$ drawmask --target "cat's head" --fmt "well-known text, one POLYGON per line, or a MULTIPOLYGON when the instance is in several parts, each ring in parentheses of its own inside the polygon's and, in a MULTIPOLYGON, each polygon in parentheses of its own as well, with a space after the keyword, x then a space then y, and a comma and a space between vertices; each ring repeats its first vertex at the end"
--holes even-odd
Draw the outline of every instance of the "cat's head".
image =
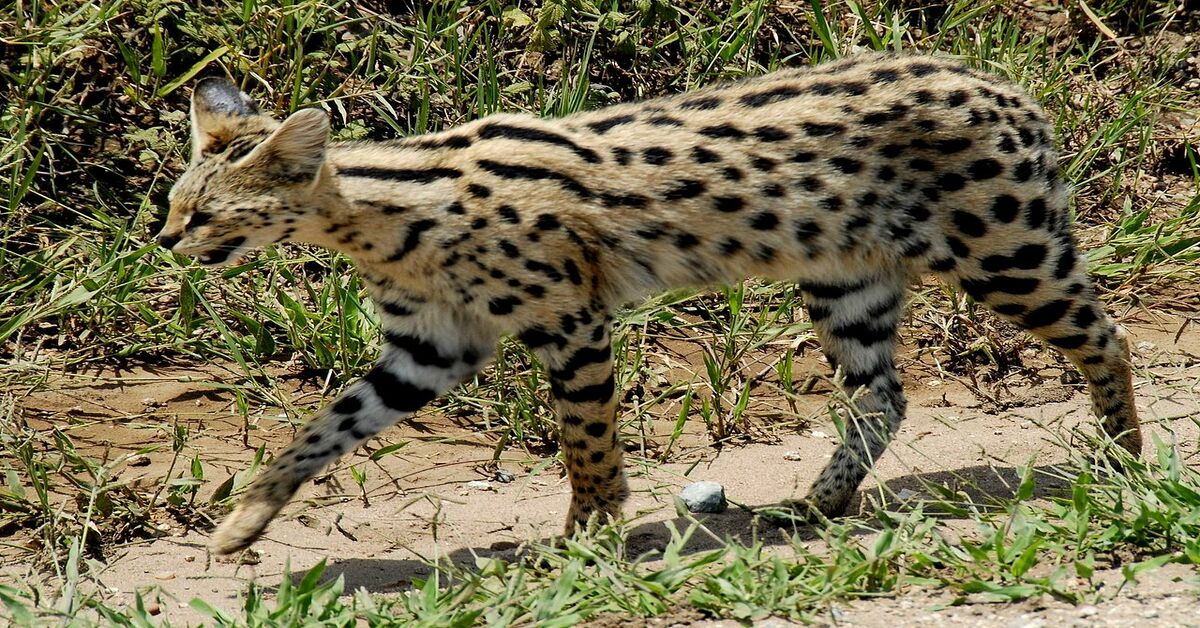
POLYGON ((156 238, 159 244, 175 252, 192 256, 205 266, 219 266, 235 262, 247 251, 289 238, 313 209, 312 196, 323 175, 329 124, 327 114, 319 109, 301 109, 282 122, 262 113, 253 100, 225 78, 205 78, 196 83, 191 102, 192 161, 169 193, 170 208, 166 223, 156 238))

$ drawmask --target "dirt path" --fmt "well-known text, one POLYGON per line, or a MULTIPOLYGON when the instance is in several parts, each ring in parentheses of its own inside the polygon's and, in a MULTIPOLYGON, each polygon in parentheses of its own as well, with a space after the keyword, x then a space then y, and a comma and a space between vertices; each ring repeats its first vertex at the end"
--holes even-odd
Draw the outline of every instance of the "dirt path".
MULTIPOLYGON (((211 561, 205 551, 206 535, 165 522, 164 537, 116 548, 96 580, 118 602, 141 590, 176 625, 202 619, 186 603, 196 596, 218 608, 234 612, 248 580, 276 581, 287 565, 298 573, 329 557, 328 577, 344 577, 347 591, 393 592, 429 573, 425 563, 443 556, 470 565, 476 556, 511 555, 518 544, 558 534, 570 491, 556 466, 515 446, 507 447, 500 465, 513 479, 502 483, 481 465, 491 459, 494 442, 487 435, 435 415, 388 431, 372 448, 405 442, 404 446, 376 461, 362 449, 302 492, 308 502, 295 502, 256 547, 256 565, 211 561), (348 473, 349 464, 367 472, 365 500, 348 473)), ((22 415, 32 425, 58 425, 89 455, 104 459, 158 444, 159 448, 120 470, 122 480, 142 488, 161 482, 171 464, 170 435, 173 421, 191 433, 180 465, 199 455, 211 489, 231 474, 247 468, 259 443, 276 450, 292 433, 278 408, 267 408, 251 417, 259 423, 248 448, 241 441, 242 420, 234 413, 228 392, 213 385, 230 374, 207 369, 109 373, 104 380, 73 378, 20 400, 22 415)), ((927 482, 961 488, 977 496, 1011 496, 1018 483, 1015 466, 1032 463, 1041 469, 1064 460, 1066 454, 1050 439, 1090 420, 1081 388, 1060 384, 1048 366, 1045 383, 1021 393, 1016 406, 996 412, 956 380, 931 377, 919 369, 904 369, 911 400, 909 416, 891 449, 861 492, 865 499, 881 499, 881 481, 888 495, 919 500, 927 482)), ((1046 599, 1000 606, 921 590, 886 599, 847 602, 828 609, 830 624, 875 626, 976 625, 1173 625, 1200 624, 1193 569, 1170 566, 1122 590, 1120 573, 1103 574, 1114 582, 1092 606, 1076 607, 1046 599)), ((813 424, 809 430, 776 432, 771 443, 683 449, 667 465, 633 464, 629 552, 636 554, 664 545, 667 535, 663 522, 674 518, 673 493, 687 482, 704 479, 723 483, 732 502, 754 506, 801 494, 833 450, 837 434, 830 425, 813 424)), ((1149 431, 1194 453, 1200 430, 1200 334, 1188 331, 1176 338, 1182 319, 1167 317, 1128 323, 1137 345, 1138 404, 1149 431)), ((716 537, 749 537, 751 517, 735 508, 706 520, 716 537)), ((818 416, 827 401, 820 388, 803 399, 805 409, 818 416)), ((9 562, 0 572, 4 578, 30 578, 31 568, 9 562)), ((292 399, 311 400, 318 388, 308 383, 288 391, 292 399)), ((708 536, 696 535, 695 549, 717 546, 708 536)), ((669 420, 647 428, 669 434, 669 420)), ((677 619, 685 625, 698 619, 688 614, 677 619)), ((822 372, 815 360, 803 368, 822 372)))

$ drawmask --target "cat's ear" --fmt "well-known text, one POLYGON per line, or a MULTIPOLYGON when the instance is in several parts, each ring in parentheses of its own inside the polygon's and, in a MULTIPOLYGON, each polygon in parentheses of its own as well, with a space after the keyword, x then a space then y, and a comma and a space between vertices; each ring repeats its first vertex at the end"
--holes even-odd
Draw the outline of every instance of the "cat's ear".
POLYGON ((259 108, 251 97, 243 92, 229 80, 221 77, 211 77, 200 80, 194 87, 190 108, 192 127, 192 155, 194 160, 206 154, 223 149, 244 130, 246 121, 261 116, 259 108))
POLYGON ((297 111, 290 116, 263 142, 245 159, 246 163, 254 163, 270 169, 274 175, 286 181, 297 183, 311 181, 318 173, 324 161, 330 126, 328 115, 322 109, 310 108, 297 111))

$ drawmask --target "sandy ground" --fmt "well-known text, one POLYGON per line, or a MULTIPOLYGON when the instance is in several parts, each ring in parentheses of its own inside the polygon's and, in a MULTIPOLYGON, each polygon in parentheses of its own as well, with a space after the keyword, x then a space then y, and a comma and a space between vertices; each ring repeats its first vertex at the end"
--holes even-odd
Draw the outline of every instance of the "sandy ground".
MULTIPOLYGON (((163 537, 114 548, 95 582, 119 604, 139 590, 177 626, 202 620, 186 603, 196 596, 226 611, 236 611, 248 581, 276 582, 286 566, 298 573, 327 558, 327 577, 344 577, 347 591, 395 592, 428 573, 427 562, 443 557, 469 565, 477 556, 510 555, 521 542, 549 538, 559 532, 570 492, 556 465, 512 445, 505 451, 500 466, 516 478, 504 484, 481 465, 492 458, 493 440, 461 423, 433 415, 389 431, 371 447, 407 441, 408 445, 375 462, 362 449, 308 487, 255 547, 255 565, 213 560, 205 551, 206 535, 165 520, 163 537), (366 503, 346 470, 351 463, 367 471, 366 503)), ((1066 458, 1051 436, 1070 438, 1070 429, 1090 419, 1081 386, 1061 384, 1055 366, 1042 370, 1042 383, 1021 392, 1000 410, 978 399, 958 380, 933 377, 910 362, 904 372, 910 399, 910 414, 894 444, 860 493, 868 500, 886 494, 919 500, 926 482, 961 487, 978 497, 1012 495, 1018 480, 1015 466, 1032 463, 1042 470, 1066 458)), ((223 373, 209 369, 157 371, 143 369, 67 379, 50 393, 34 393, 21 400, 22 415, 31 425, 60 426, 88 455, 107 458, 157 445, 137 466, 119 465, 120 479, 140 488, 161 482, 172 459, 169 436, 172 422, 188 427, 192 435, 182 464, 199 452, 212 488, 233 473, 247 468, 260 441, 276 451, 292 432, 275 410, 263 413, 247 447, 240 440, 242 420, 233 414, 228 392, 214 385, 223 373)), ((1196 572, 1190 568, 1169 565, 1122 589, 1120 573, 1102 573, 1108 583, 1094 604, 1078 607, 1045 598, 1007 605, 919 590, 881 599, 845 601, 826 610, 828 625, 903 626, 1200 625, 1196 572)), ((671 495, 681 486, 699 479, 722 482, 731 501, 756 507, 801 494, 833 451, 837 432, 829 425, 814 423, 804 430, 781 430, 766 441, 715 449, 699 445, 683 449, 667 464, 630 464, 634 494, 625 512, 630 517, 629 550, 634 555, 663 546, 674 511, 671 495)), ((1175 316, 1127 322, 1137 344, 1138 405, 1149 432, 1194 452, 1200 434, 1200 335, 1189 329, 1179 334, 1184 319, 1175 316)), ((777 531, 759 530, 744 511, 735 508, 704 520, 717 538, 761 536, 770 544, 784 544, 777 531)), ((0 579, 38 577, 11 549, 0 552, 0 579)), ((685 609, 646 625, 726 626, 685 609)), ((817 417, 825 406, 827 383, 803 398, 803 409, 817 417)), ((694 551, 717 546, 703 533, 693 540, 694 551)), ((313 400, 314 390, 297 387, 293 398, 313 400)), ((667 434, 672 426, 653 422, 646 429, 667 434)), ((1053 480, 1039 481, 1039 490, 1054 491, 1053 480)), ((814 358, 803 368, 823 372, 814 358)), ((705 442, 699 431, 684 443, 705 442)))

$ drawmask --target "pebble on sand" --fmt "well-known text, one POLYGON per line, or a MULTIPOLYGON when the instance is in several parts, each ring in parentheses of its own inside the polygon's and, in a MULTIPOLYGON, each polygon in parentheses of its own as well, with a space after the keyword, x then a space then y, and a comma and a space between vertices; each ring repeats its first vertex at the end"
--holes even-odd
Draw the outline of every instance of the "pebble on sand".
POLYGON ((724 487, 719 483, 708 481, 701 481, 689 485, 682 490, 679 495, 691 513, 720 513, 725 511, 728 505, 725 496, 724 487))

